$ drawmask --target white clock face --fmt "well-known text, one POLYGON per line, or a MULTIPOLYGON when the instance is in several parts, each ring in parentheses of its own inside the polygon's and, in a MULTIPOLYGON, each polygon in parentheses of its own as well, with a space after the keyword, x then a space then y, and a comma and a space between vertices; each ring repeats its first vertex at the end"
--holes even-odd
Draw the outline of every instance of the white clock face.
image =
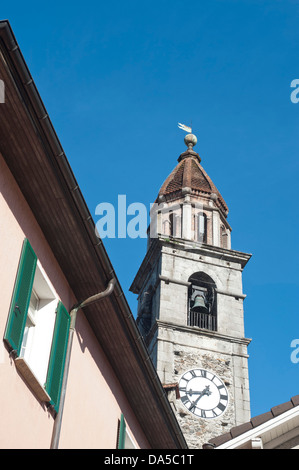
POLYGON ((201 418, 208 419, 218 418, 226 409, 228 404, 228 392, 226 387, 221 379, 213 373, 204 369, 193 369, 184 373, 179 382, 179 389, 181 401, 188 410, 196 416, 201 418))

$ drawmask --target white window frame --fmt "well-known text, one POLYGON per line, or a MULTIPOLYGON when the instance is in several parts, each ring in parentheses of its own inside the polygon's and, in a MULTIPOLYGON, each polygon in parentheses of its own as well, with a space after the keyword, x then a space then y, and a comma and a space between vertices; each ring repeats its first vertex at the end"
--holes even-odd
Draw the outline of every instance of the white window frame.
POLYGON ((34 313, 28 309, 27 324, 28 331, 24 334, 20 357, 25 361, 40 384, 43 386, 46 380, 48 367, 55 321, 58 297, 38 259, 33 285, 32 294, 37 297, 37 307, 34 313))

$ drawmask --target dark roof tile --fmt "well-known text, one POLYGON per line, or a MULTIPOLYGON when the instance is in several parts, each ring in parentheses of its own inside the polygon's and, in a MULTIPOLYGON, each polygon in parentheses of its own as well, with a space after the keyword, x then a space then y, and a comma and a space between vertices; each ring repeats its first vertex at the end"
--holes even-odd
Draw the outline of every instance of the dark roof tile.
POLYGON ((294 406, 298 406, 299 404, 299 395, 297 395, 293 397, 292 396, 291 400, 294 406))
POLYGON ((279 415, 292 408, 293 408, 293 405, 291 401, 289 401, 282 404, 276 406, 272 408, 271 407, 271 412, 272 412, 274 417, 279 415))
POLYGON ((213 438, 208 441, 209 444, 213 444, 216 447, 230 440, 231 440, 232 437, 230 432, 223 434, 217 437, 213 438))
POLYGON ((247 423, 242 424, 235 427, 231 428, 230 433, 232 438, 234 438, 252 429, 253 427, 251 422, 247 422, 247 423))
POLYGON ((251 422, 253 427, 256 427, 264 423, 273 418, 273 415, 271 411, 269 411, 251 418, 251 422))

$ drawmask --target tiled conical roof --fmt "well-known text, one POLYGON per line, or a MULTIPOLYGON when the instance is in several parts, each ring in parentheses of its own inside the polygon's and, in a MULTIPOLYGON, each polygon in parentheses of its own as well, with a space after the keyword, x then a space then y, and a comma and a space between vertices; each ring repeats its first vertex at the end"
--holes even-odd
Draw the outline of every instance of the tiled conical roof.
POLYGON ((181 154, 178 160, 178 164, 170 174, 161 187, 158 196, 159 200, 164 199, 167 201, 181 198, 186 194, 186 190, 188 187, 190 195, 197 196, 212 196, 212 198, 220 209, 227 215, 228 211, 228 208, 220 193, 201 165, 201 158, 192 148, 194 144, 190 144, 190 139, 188 140, 186 135, 185 140, 186 144, 189 146, 188 150, 181 154))

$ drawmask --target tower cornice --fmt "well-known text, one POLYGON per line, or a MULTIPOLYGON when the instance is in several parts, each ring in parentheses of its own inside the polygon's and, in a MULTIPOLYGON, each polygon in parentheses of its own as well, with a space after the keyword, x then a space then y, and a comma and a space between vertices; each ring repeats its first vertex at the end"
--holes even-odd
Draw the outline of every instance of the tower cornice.
MULTIPOLYGON (((160 236, 153 239, 140 267, 130 288, 130 291, 138 295, 148 276, 152 270, 152 266, 156 263, 164 247, 168 247, 177 250, 176 254, 178 257, 178 252, 186 252, 186 254, 194 253, 205 258, 214 259, 219 265, 219 261, 225 261, 229 263, 238 263, 242 271, 253 254, 247 253, 200 243, 183 239, 160 236)), ((200 260, 205 263, 205 259, 200 260)), ((210 260, 208 264, 212 264, 210 260)))
MULTIPOLYGON (((249 338, 243 337, 239 337, 228 335, 213 331, 208 330, 194 326, 190 326, 178 324, 167 321, 156 320, 156 328, 168 328, 176 330, 181 332, 186 333, 208 337, 209 337, 227 342, 248 346, 252 340, 249 338)), ((154 334, 154 331, 151 333, 154 334)))

